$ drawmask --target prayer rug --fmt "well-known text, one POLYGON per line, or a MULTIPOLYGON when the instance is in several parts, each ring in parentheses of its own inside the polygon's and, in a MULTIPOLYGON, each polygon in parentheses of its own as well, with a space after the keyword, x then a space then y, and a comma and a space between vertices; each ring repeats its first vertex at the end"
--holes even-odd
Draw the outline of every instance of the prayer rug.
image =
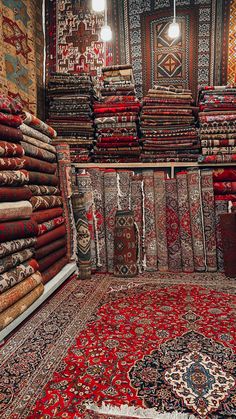
POLYGON ((144 191, 144 224, 145 222, 144 231, 144 238, 145 260, 145 270, 149 271, 153 271, 157 270, 157 243, 156 239, 155 216, 155 208, 154 185, 154 174, 153 170, 143 171, 144 191))
POLYGON ((133 211, 129 210, 117 210, 115 217, 114 242, 114 276, 123 277, 129 278, 137 275, 137 243, 135 234, 134 223, 134 218, 133 211))
POLYGON ((91 237, 89 229, 86 207, 85 200, 85 194, 74 193, 72 196, 72 206, 74 215, 75 223, 77 234, 77 255, 78 259, 79 275, 80 279, 90 279, 91 275, 91 237))
POLYGON ((228 212, 228 201, 226 200, 219 200, 221 201, 216 200, 215 203, 215 207, 216 227, 216 241, 217 261, 217 265, 218 269, 220 272, 224 272, 224 268, 223 251, 222 237, 220 223, 220 215, 223 214, 227 214, 228 212))
POLYGON ((223 254, 224 266, 225 275, 232 278, 236 278, 236 256, 235 258, 236 252, 236 213, 230 214, 220 214, 220 225, 222 242, 223 254))
POLYGON ((188 185, 189 199, 190 213, 192 236, 193 247, 194 261, 194 269, 200 272, 205 271, 206 267, 205 256, 204 244, 203 225, 203 221, 202 206, 200 186, 200 175, 199 171, 190 170, 187 174, 188 185))
POLYGON ((215 215, 215 211, 214 194, 213 185, 212 170, 201 170, 201 180, 202 202, 203 211, 204 227, 205 246, 206 256, 206 264, 207 270, 213 272, 217 270, 216 249, 216 236, 215 215))
POLYGON ((118 193, 117 184, 117 172, 111 169, 107 169, 104 173, 104 199, 105 221, 105 233, 106 241, 107 263, 107 268, 109 273, 113 273, 113 269, 114 265, 113 263, 114 253, 114 235, 115 219, 115 215, 117 208, 117 197, 118 193))
POLYGON ((178 206, 179 220, 180 236, 180 240, 182 260, 182 266, 183 272, 193 272, 194 270, 193 250, 192 235, 190 213, 189 200, 188 185, 187 176, 187 172, 178 172, 176 177, 177 181, 178 206))
POLYGON ((178 205, 177 186, 176 179, 166 179, 165 183, 166 191, 166 230, 168 250, 168 266, 170 271, 175 272, 180 272, 182 269, 181 246, 180 245, 180 229, 179 222, 178 205))
POLYGON ((97 258, 97 270, 101 272, 107 272, 107 257, 106 253, 105 230, 105 225, 104 202, 104 172, 98 168, 94 168, 89 170, 91 178, 91 183, 93 192, 95 209, 94 212, 95 241, 97 258))
POLYGON ((167 228, 166 205, 166 200, 165 177, 165 172, 155 171, 154 174, 154 182, 155 204, 155 210, 156 230, 157 244, 158 266, 158 271, 165 272, 169 270, 168 263, 168 254, 167 237, 167 233, 166 228, 167 228))
POLYGON ((137 263, 139 272, 142 272, 144 263, 144 244, 143 217, 144 202, 143 187, 143 179, 142 175, 133 175, 131 181, 131 208, 134 214, 134 219, 137 237, 137 263))
POLYGON ((1 391, 1 407, 3 419, 13 416, 17 419, 44 417, 90 418, 87 410, 95 406, 99 409, 102 404, 121 409, 125 406, 141 409, 143 417, 147 412, 147 408, 154 409, 153 417, 159 413, 181 413, 195 417, 206 417, 210 419, 234 417, 235 405, 235 359, 236 355, 235 338, 236 333, 233 310, 236 296, 236 281, 228 280, 221 274, 189 274, 147 273, 129 281, 99 274, 90 281, 69 281, 0 348, 2 373, 8 384, 1 391), (31 353, 31 357, 25 357, 24 353, 31 353), (24 357, 24 369, 20 367, 24 357), (33 368, 34 375, 30 374, 33 368))

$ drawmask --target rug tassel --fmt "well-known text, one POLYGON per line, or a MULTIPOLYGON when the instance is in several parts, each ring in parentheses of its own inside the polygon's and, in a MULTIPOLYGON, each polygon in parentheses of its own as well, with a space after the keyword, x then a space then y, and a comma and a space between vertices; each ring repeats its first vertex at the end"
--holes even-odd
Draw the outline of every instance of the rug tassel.
POLYGON ((176 412, 170 413, 159 413, 154 409, 146 409, 138 407, 125 405, 119 406, 115 406, 107 405, 103 402, 101 407, 99 407, 95 404, 91 403, 86 404, 87 409, 96 412, 100 414, 117 416, 122 417, 122 416, 127 419, 128 417, 137 418, 160 419, 196 419, 196 416, 194 415, 176 412))

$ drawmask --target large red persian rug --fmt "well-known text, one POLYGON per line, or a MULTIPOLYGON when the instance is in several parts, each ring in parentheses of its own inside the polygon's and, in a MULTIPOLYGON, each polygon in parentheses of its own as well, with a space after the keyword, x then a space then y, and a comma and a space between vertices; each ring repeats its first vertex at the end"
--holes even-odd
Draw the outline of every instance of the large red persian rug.
POLYGON ((236 324, 235 319, 236 283, 219 274, 158 274, 154 273, 128 280, 102 275, 95 276, 95 280, 82 282, 70 281, 3 346, 0 351, 3 375, 1 394, 2 418, 84 418, 88 419, 113 418, 184 418, 231 419, 236 417, 236 324))

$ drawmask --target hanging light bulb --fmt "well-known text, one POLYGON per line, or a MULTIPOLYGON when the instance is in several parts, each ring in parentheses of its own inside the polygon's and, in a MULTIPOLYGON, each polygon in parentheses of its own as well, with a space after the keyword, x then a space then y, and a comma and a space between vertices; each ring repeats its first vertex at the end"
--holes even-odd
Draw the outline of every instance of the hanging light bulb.
POLYGON ((107 42, 111 41, 112 37, 112 31, 110 26, 108 25, 104 25, 103 27, 102 25, 101 32, 101 37, 102 41, 107 42))
POLYGON ((168 31, 168 35, 171 39, 175 39, 179 37, 180 33, 180 27, 178 23, 174 21, 169 25, 168 31))
POLYGON ((96 12, 103 12, 105 10, 105 6, 106 0, 92 0, 92 9, 96 12))
POLYGON ((178 23, 176 21, 176 0, 174 0, 174 12, 173 21, 169 26, 168 31, 168 35, 171 39, 175 39, 179 37, 180 35, 180 27, 178 23))

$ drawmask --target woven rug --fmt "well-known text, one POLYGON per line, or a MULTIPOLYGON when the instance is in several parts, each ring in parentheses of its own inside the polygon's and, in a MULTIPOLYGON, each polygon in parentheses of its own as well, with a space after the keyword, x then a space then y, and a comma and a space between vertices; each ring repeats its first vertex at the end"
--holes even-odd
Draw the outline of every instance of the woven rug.
MULTIPOLYGON (((112 408, 130 407, 130 412, 155 409, 156 414, 177 412, 192 417, 214 419, 235 417, 235 367, 236 363, 235 326, 232 309, 235 302, 236 284, 234 280, 226 280, 222 274, 167 274, 147 273, 129 281, 99 274, 90 281, 70 280, 0 348, 1 366, 5 384, 1 391, 1 418, 36 418, 43 417, 90 418, 86 405, 99 410, 102 404, 112 408)), ((105 414, 97 417, 107 418, 111 416, 105 414)))

